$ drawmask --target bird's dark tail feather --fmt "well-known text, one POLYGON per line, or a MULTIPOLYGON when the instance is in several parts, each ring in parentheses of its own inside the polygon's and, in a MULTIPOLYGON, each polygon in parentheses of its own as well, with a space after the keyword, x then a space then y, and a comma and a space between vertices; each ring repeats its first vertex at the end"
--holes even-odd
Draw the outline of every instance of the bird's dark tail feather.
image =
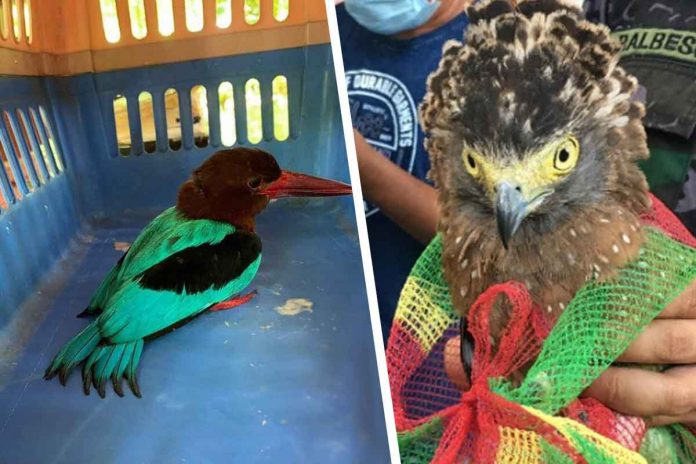
POLYGON ((76 316, 78 318, 85 318, 98 315, 99 311, 95 308, 87 307, 87 308, 76 316))
POLYGON ((102 342, 97 323, 92 323, 66 344, 58 353, 45 373, 44 378, 49 380, 58 375, 61 384, 65 385, 72 369, 85 360, 82 372, 84 394, 88 395, 93 384, 101 398, 105 397, 106 382, 111 379, 114 390, 119 396, 124 396, 121 381, 124 376, 127 380, 130 388, 135 396, 141 397, 140 391, 137 381, 136 373, 143 347, 143 339, 123 344, 106 344, 102 342))

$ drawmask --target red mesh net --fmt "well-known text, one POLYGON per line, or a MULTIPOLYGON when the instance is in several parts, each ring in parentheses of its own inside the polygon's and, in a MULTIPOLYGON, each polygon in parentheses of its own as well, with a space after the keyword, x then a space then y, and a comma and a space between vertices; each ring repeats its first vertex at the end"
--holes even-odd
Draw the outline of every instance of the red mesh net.
MULTIPOLYGON (((506 385, 496 389, 496 380, 505 378, 538 357, 551 326, 532 303, 524 286, 514 282, 493 286, 481 295, 469 312, 468 327, 475 340, 474 366, 470 389, 462 393, 445 372, 444 353, 448 340, 459 335, 458 319, 452 308, 438 256, 427 260, 427 251, 415 267, 403 291, 387 351, 387 358, 395 416, 403 462, 472 462, 481 463, 504 462, 604 462, 609 463, 646 462, 637 453, 646 435, 646 424, 640 419, 617 414, 594 399, 571 399, 559 412, 546 415, 542 409, 531 408, 506 398, 506 385), (489 314, 498 298, 507 298, 514 313, 497 349, 491 347, 488 328, 489 314)), ((696 247, 696 240, 664 205, 652 196, 653 210, 643 218, 644 225, 658 228, 664 235, 691 247, 696 247)))

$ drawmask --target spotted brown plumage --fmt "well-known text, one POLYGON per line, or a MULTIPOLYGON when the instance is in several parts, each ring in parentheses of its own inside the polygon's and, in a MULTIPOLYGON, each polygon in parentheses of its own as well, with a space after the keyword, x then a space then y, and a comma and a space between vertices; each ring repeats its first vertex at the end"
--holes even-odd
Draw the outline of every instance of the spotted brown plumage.
MULTIPOLYGON (((432 164, 431 177, 437 186, 442 214, 438 227, 443 237, 443 265, 455 307, 464 315, 480 293, 493 284, 514 280, 525 283, 536 305, 553 321, 588 279, 611 279, 617 270, 637 255, 644 238, 638 219, 650 206, 646 181, 635 162, 647 158, 648 152, 642 121, 643 105, 630 99, 637 86, 636 80, 617 65, 619 45, 606 27, 589 23, 572 3, 555 0, 524 1, 514 6, 505 1, 483 1, 469 10, 471 23, 463 43, 452 40, 445 45, 439 68, 429 76, 428 91, 419 111, 432 164)), ((506 309, 501 305, 492 317, 492 336, 495 343, 506 321, 506 309)))

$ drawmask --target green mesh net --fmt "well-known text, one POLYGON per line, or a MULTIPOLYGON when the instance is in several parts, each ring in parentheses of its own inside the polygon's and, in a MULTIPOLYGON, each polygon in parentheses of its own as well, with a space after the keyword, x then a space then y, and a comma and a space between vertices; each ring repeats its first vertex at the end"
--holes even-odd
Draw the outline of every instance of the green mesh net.
POLYGON ((477 342, 471 390, 462 393, 449 379, 444 368, 444 351, 447 340, 458 335, 458 319, 454 312, 441 265, 442 244, 439 236, 431 243, 416 264, 402 292, 387 352, 388 365, 402 460, 409 463, 434 462, 513 462, 518 463, 565 462, 616 463, 648 462, 695 463, 696 438, 687 428, 675 426, 647 431, 642 420, 619 415, 593 400, 579 400, 578 396, 622 353, 648 323, 696 278, 696 254, 692 237, 679 228, 672 216, 668 217, 660 204, 656 204, 654 213, 645 219, 647 238, 637 259, 621 270, 612 282, 590 282, 577 293, 546 338, 541 340, 535 326, 535 316, 541 313, 532 303, 524 287, 516 283, 503 284, 484 292, 471 309, 468 327, 477 342), (515 311, 496 353, 491 352, 487 330, 488 313, 500 296, 507 297, 515 311), (533 365, 520 385, 516 387, 505 379, 507 375, 535 358, 533 365))

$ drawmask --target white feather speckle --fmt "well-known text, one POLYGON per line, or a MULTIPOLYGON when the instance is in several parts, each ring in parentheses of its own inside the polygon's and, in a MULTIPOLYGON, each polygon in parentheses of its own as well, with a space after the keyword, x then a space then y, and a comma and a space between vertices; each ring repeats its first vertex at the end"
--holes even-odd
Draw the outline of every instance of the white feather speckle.
POLYGON ((523 131, 528 134, 532 134, 531 121, 528 117, 528 119, 526 119, 523 125, 523 131))

